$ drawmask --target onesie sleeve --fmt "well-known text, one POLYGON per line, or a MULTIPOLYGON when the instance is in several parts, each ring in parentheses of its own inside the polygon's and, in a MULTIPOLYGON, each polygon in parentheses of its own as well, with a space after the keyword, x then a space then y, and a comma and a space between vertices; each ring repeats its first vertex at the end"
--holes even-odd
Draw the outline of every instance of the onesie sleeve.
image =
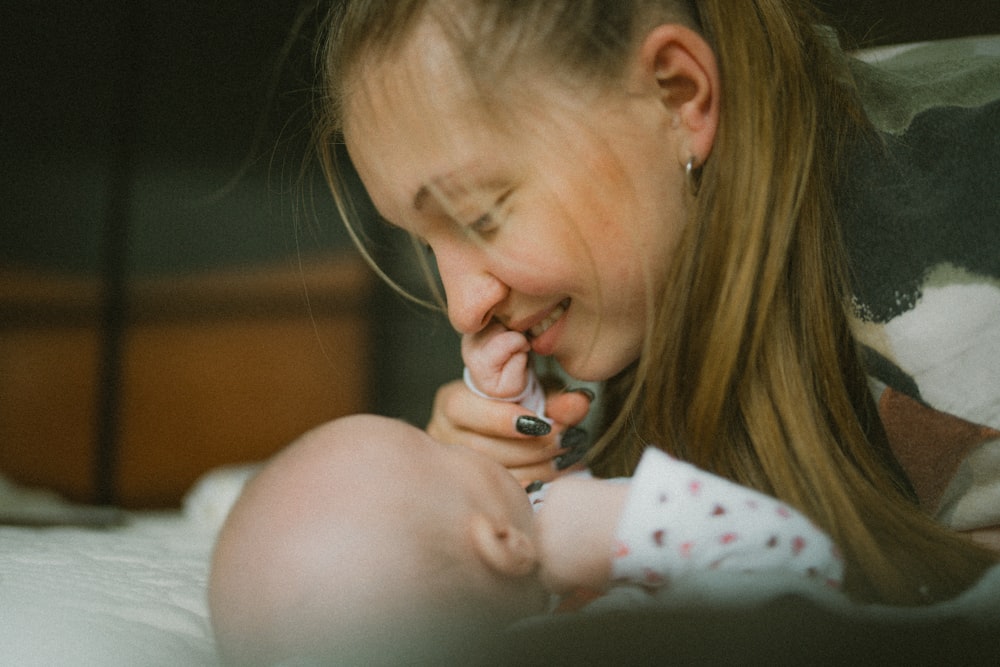
POLYGON ((469 390, 481 397, 499 401, 517 403, 534 413, 544 420, 551 422, 544 414, 546 399, 543 387, 535 371, 530 366, 527 370, 527 380, 525 388, 519 395, 508 398, 503 398, 490 395, 477 387, 473 379, 469 368, 465 367, 463 371, 463 381, 469 390))
POLYGON ((800 513, 780 501, 675 459, 659 450, 648 447, 632 480, 625 508, 617 528, 612 573, 615 583, 630 583, 658 589, 668 587, 681 580, 714 571, 795 574, 834 588, 840 588, 843 575, 843 561, 831 539, 800 513))

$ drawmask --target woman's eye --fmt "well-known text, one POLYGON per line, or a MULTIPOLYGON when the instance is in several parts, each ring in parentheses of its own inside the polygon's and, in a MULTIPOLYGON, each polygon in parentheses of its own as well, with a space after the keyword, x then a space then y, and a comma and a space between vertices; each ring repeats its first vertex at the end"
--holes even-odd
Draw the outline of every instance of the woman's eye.
POLYGON ((493 230, 496 226, 496 221, 493 211, 489 211, 478 218, 469 226, 470 230, 478 234, 484 234, 493 230))
POLYGON ((511 192, 506 192, 495 203, 492 208, 473 221, 467 228, 471 231, 479 235, 488 234, 496 230, 502 218, 501 211, 511 192))

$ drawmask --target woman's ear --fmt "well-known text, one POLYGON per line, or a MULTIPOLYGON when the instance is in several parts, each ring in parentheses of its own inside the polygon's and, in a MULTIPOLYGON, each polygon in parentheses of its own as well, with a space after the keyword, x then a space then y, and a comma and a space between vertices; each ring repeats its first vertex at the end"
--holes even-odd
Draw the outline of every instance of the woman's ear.
POLYGON ((714 51, 700 34, 679 24, 664 24, 653 28, 646 36, 638 51, 637 75, 643 78, 646 86, 655 86, 662 104, 670 115, 672 126, 685 133, 678 147, 685 154, 679 155, 680 163, 684 164, 693 157, 696 167, 704 163, 711 152, 719 122, 720 90, 720 76, 714 51))
POLYGON ((535 572, 538 566, 537 550, 531 537, 505 519, 493 519, 478 512, 469 520, 469 530, 473 550, 478 559, 491 570, 501 576, 515 578, 528 576, 535 572))

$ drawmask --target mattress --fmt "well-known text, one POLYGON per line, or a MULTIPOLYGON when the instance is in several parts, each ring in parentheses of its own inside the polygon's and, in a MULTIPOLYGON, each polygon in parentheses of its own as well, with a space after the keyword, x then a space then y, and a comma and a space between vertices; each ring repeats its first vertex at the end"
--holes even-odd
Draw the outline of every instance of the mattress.
POLYGON ((224 515, 253 466, 217 469, 193 487, 179 512, 111 512, 73 506, 48 493, 20 488, 0 478, 0 508, 7 522, 25 524, 0 526, 0 664, 26 666, 206 666, 218 664, 208 616, 206 588, 211 550, 224 515))

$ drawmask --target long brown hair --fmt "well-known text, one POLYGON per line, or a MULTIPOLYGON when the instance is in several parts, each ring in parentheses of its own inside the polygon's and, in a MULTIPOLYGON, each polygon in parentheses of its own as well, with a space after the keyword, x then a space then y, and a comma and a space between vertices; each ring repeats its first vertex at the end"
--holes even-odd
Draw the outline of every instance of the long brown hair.
MULTIPOLYGON (((939 525, 919 511, 887 445, 848 324, 847 262, 833 199, 845 149, 872 136, 835 39, 804 4, 785 0, 632 0, 527 0, 498 2, 482 1, 460 6, 476 14, 476 34, 454 34, 472 81, 484 74, 483 53, 490 54, 491 77, 505 57, 534 58, 605 85, 619 76, 638 35, 654 21, 675 20, 697 28, 715 50, 722 80, 720 130, 690 207, 691 216, 659 298, 640 361, 609 385, 609 426, 590 461, 598 475, 627 475, 632 473, 643 448, 651 443, 708 470, 772 494, 800 508, 833 536, 846 556, 848 592, 861 599, 914 605, 950 597, 973 583, 997 557, 939 525)), ((346 202, 333 146, 351 70, 362 58, 391 52, 435 2, 428 0, 339 2, 325 56, 327 86, 317 143, 338 202, 346 202)))

